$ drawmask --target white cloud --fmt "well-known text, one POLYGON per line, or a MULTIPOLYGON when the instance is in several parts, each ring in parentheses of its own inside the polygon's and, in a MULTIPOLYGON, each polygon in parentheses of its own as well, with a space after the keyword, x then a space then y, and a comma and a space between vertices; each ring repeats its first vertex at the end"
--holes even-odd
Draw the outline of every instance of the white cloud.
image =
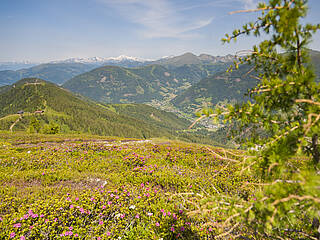
POLYGON ((258 1, 256 0, 239 0, 244 6, 244 7, 246 10, 251 9, 255 9, 257 6, 258 1))
POLYGON ((138 31, 143 37, 150 38, 192 38, 200 35, 191 32, 193 31, 202 28, 210 24, 214 18, 210 17, 192 17, 184 15, 178 7, 168 0, 98 0, 105 3, 109 7, 113 8, 117 11, 119 11, 121 15, 133 22, 143 27, 138 31))

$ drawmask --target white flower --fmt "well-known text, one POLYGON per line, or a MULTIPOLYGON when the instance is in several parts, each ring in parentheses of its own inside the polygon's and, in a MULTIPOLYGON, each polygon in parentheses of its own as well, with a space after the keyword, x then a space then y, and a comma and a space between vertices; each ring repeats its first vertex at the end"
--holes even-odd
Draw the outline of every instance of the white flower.
POLYGON ((31 153, 31 151, 26 152, 29 153, 31 153))
POLYGON ((122 215, 120 213, 114 216, 116 217, 117 218, 118 218, 122 215))
POLYGON ((152 216, 154 214, 149 212, 147 214, 148 216, 152 216))
POLYGON ((137 207, 134 205, 132 205, 128 208, 131 209, 135 209, 137 207))

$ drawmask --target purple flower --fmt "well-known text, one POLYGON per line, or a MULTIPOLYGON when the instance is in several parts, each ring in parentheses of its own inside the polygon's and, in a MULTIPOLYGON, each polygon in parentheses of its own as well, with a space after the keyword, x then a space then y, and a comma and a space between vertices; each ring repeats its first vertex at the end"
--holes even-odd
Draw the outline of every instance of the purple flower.
POLYGON ((14 238, 16 234, 14 233, 16 232, 11 232, 10 234, 10 238, 14 238))
POLYGON ((173 233, 175 231, 174 227, 171 227, 170 229, 173 233))
POLYGON ((21 226, 21 223, 17 223, 13 225, 13 227, 18 228, 22 227, 21 226))
POLYGON ((99 225, 103 225, 103 221, 101 219, 99 222, 99 225))
POLYGON ((25 240, 26 238, 22 235, 20 238, 20 240, 25 240))
POLYGON ((159 222, 156 222, 156 224, 155 224, 158 228, 160 226, 159 222))

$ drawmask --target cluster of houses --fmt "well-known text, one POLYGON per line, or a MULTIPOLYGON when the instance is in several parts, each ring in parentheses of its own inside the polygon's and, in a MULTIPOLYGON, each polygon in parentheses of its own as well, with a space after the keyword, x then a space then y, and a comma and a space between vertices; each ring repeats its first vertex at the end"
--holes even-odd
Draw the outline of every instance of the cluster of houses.
MULTIPOLYGON (((44 113, 44 110, 38 110, 33 113, 35 114, 40 114, 44 113)), ((25 113, 23 112, 25 111, 21 110, 16 113, 21 115, 25 113)))

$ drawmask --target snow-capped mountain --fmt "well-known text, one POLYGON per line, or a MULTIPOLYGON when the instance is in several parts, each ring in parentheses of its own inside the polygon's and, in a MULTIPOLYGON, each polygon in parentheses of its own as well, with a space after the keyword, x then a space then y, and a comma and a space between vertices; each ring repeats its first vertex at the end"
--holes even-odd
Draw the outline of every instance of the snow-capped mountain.
POLYGON ((138 62, 142 63, 150 61, 153 61, 151 60, 145 59, 129 56, 123 55, 121 55, 117 57, 99 57, 79 58, 70 58, 65 60, 55 61, 51 62, 54 63, 82 63, 89 64, 87 63, 98 64, 110 63, 129 62, 138 62))
POLYGON ((39 62, 23 61, 14 61, 10 62, 0 62, 0 71, 7 70, 11 70, 13 71, 24 68, 29 68, 34 66, 40 64, 39 62))

